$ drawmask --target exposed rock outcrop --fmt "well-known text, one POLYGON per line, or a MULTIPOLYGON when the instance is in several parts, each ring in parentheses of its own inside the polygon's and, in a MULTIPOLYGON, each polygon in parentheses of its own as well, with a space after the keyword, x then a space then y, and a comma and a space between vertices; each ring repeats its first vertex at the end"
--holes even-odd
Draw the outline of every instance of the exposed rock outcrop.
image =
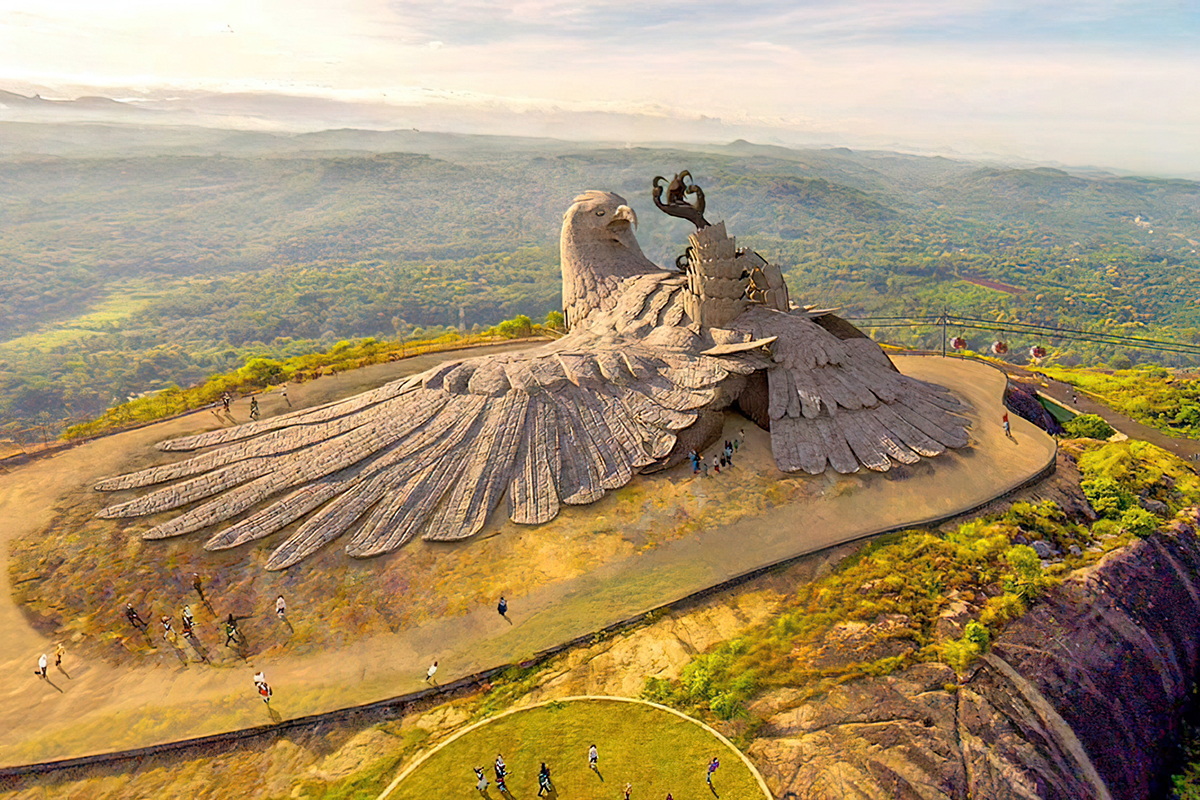
POLYGON ((1179 515, 1163 532, 1113 554, 1089 570, 1066 581, 1023 618, 1014 623, 961 681, 948 666, 927 663, 890 676, 867 679, 839 687, 828 695, 789 707, 784 694, 761 701, 759 710, 769 721, 750 751, 777 798, 1072 798, 1135 800, 1165 797, 1162 781, 1170 744, 1176 740, 1200 664, 1200 640, 1194 629, 1200 614, 1200 510, 1192 509, 1179 515))
POLYGON ((1020 416, 1052 435, 1061 435, 1065 433, 1064 429, 1054 417, 1045 408, 1038 399, 1038 393, 1035 387, 1010 380, 1005 392, 1004 399, 1005 405, 1020 416))

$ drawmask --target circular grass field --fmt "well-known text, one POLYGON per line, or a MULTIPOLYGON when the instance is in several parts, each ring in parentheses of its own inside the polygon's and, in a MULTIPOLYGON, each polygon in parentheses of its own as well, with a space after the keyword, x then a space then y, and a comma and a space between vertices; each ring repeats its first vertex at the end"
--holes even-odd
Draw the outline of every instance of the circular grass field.
POLYGON ((550 703, 502 715, 462 733, 425 758, 400 780, 387 800, 430 800, 434 798, 479 798, 473 767, 482 767, 490 785, 485 796, 491 800, 507 800, 496 788, 493 767, 497 754, 502 754, 508 770, 507 786, 511 800, 529 800, 538 796, 538 771, 543 760, 550 769, 554 791, 548 796, 565 800, 621 800, 626 782, 632 784, 632 800, 664 800, 669 791, 675 800, 719 797, 723 800, 769 800, 749 766, 730 745, 696 722, 654 705, 610 699, 579 699, 550 703), (705 781, 706 767, 714 756, 721 760, 710 791, 705 781), (593 742, 599 750, 598 773, 588 767, 588 749, 593 742))

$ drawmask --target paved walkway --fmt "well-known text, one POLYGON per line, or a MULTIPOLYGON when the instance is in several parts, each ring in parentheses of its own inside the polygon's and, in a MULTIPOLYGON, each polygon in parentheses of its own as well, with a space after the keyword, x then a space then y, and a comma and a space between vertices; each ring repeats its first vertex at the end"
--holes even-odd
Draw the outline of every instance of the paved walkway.
POLYGON ((1200 441, 1175 437, 1139 422, 1103 404, 1100 399, 1082 391, 1076 390, 1069 384, 1054 380, 1041 373, 1012 365, 1005 365, 1006 372, 1019 378, 1034 378, 1040 380, 1039 393, 1051 398, 1079 414, 1094 414, 1102 417, 1116 430, 1132 439, 1145 440, 1180 457, 1190 461, 1200 453, 1200 441))
MULTIPOLYGON (((953 359, 897 357, 902 372, 950 386, 971 403, 971 447, 884 474, 789 476, 774 470, 767 433, 730 414, 725 438, 747 429, 737 468, 718 478, 694 478, 688 466, 642 478, 593 506, 565 509, 559 520, 536 528, 500 523, 474 540, 449 549, 418 542, 394 561, 355 564, 345 577, 408 565, 412 581, 439 579, 420 588, 440 593, 445 608, 407 628, 315 652, 267 654, 236 668, 152 665, 119 668, 102 661, 83 661, 69 652, 70 681, 50 671, 57 689, 31 675, 38 654, 54 649, 50 635, 34 630, 11 600, 7 566, 0 574, 0 764, 25 763, 147 745, 263 724, 269 720, 249 681, 253 671, 264 668, 276 692, 271 707, 286 719, 350 706, 420 690, 428 662, 437 657, 442 682, 511 662, 766 565, 901 526, 917 524, 967 511, 1027 480, 1054 459, 1054 440, 1020 418, 1013 418, 1013 438, 1004 437, 1000 423, 1005 375, 990 366, 953 359), (499 622, 491 599, 483 608, 473 599, 496 574, 521 583, 522 591, 509 597, 511 625, 499 622)), ((52 523, 54 503, 87 489, 97 477, 121 472, 157 441, 212 422, 195 415, 85 445, 0 476, 0 543, 6 560, 9 542, 52 523)), ((292 387, 292 403, 309 406, 390 379, 399 368, 422 369, 422 364, 384 365, 292 387)), ((100 603, 118 602, 92 586, 79 588, 100 603)), ((278 397, 262 400, 264 414, 277 413, 278 397)), ((167 563, 132 567, 169 570, 167 563)), ((393 599, 401 608, 407 601, 402 592, 393 599)))

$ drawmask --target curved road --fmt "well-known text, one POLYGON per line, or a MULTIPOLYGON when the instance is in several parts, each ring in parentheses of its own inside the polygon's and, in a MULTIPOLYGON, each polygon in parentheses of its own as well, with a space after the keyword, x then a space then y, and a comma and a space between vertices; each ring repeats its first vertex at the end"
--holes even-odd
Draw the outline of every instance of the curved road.
MULTIPOLYGON (((747 437, 738 459, 750 469, 707 481, 692 477, 687 466, 638 480, 603 508, 582 509, 544 528, 499 529, 502 534, 475 542, 498 560, 487 569, 533 572, 513 626, 496 624, 495 609, 468 604, 463 611, 422 620, 419 625, 323 651, 256 656, 251 664, 230 668, 141 665, 118 667, 68 651, 69 682, 50 669, 57 689, 31 675, 38 653, 53 651, 53 639, 33 629, 12 601, 6 564, 0 575, 0 764, 19 764, 136 747, 261 725, 269 720, 249 681, 254 669, 265 669, 276 691, 271 707, 290 719, 418 691, 431 657, 441 660, 441 682, 525 659, 535 653, 767 565, 890 529, 936 520, 970 510, 1026 481, 1054 460, 1055 442, 1023 419, 1013 419, 1013 438, 1004 437, 1000 423, 1005 375, 994 368, 957 359, 896 358, 903 372, 951 386, 972 404, 972 447, 882 475, 796 477, 774 472, 767 435, 731 414, 725 437, 745 425, 747 437), (571 573, 530 570, 526 558, 533 546, 547 552, 543 566, 582 558, 579 551, 604 536, 621 545, 571 573), (626 503, 651 529, 626 542, 621 498, 646 496, 679 504, 661 512, 651 503, 626 503), (682 513, 691 508, 695 525, 685 537, 653 539, 670 521, 654 515, 682 513), (764 489, 789 493, 784 504, 735 515, 764 489), (593 530, 603 514, 613 532, 593 530)), ((0 544, 6 562, 9 542, 51 523, 54 502, 74 492, 85 492, 96 477, 121 472, 131 456, 161 439, 210 422, 202 413, 81 446, 0 476, 0 544)), ((291 388, 295 405, 312 405, 429 366, 412 362, 383 365, 291 388)), ((261 400, 266 415, 280 411, 279 397, 261 400)), ((470 598, 477 572, 457 581, 470 598)))

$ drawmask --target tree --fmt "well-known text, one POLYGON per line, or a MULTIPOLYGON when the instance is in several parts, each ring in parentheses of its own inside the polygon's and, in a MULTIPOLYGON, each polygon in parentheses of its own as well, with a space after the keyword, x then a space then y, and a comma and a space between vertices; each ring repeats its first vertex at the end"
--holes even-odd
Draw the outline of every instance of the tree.
POLYGON ((283 366, 279 361, 263 358, 251 358, 243 367, 238 370, 238 377, 247 382, 257 386, 267 386, 277 382, 283 376, 283 366))

